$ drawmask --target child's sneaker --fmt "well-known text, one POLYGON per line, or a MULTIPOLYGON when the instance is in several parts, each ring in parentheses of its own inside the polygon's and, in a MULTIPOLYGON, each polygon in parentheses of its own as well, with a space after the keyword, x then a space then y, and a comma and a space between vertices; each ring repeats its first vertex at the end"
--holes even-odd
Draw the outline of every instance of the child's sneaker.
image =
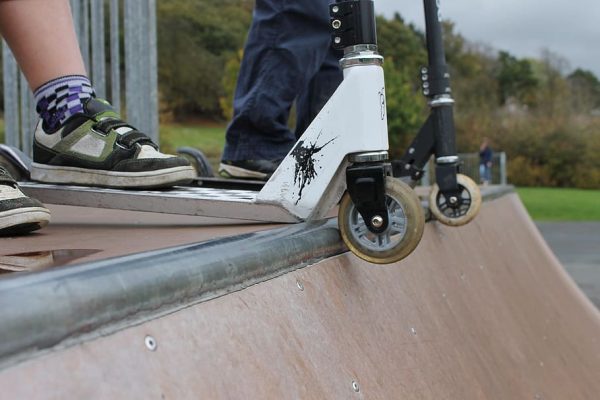
POLYGON ((123 122, 107 101, 91 98, 84 105, 83 113, 76 114, 66 121, 62 128, 51 134, 45 132, 43 121, 39 122, 35 132, 33 147, 33 163, 31 169, 32 180, 50 183, 70 184, 122 188, 160 188, 189 183, 196 175, 195 170, 186 159, 161 153, 149 137, 123 122))
POLYGON ((14 180, 4 168, 0 165, 0 236, 16 235, 30 232, 41 228, 47 225, 50 219, 50 212, 38 201, 24 195, 19 188, 14 180))

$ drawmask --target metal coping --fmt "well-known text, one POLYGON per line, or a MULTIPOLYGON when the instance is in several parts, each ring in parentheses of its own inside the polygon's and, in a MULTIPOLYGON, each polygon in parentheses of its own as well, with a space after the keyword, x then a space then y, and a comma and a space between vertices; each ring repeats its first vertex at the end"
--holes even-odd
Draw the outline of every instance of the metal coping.
MULTIPOLYGON (((347 251, 339 235, 336 218, 325 221, 302 223, 282 228, 220 239, 71 266, 66 266, 31 274, 10 276, 0 279, 0 369, 46 353, 64 348, 172 313, 180 309, 230 293, 293 271, 347 251)), ((484 200, 490 200, 514 191, 510 186, 483 188, 484 200)))

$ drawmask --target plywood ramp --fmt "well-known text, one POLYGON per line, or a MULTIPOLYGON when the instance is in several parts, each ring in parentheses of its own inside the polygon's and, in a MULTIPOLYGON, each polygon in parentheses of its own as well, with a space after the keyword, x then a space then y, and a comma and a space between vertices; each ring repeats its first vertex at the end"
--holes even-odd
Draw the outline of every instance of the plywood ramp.
POLYGON ((570 280, 533 225, 516 195, 510 194, 485 203, 480 216, 466 227, 452 228, 429 222, 418 250, 403 262, 386 267, 369 265, 350 254, 344 254, 237 291, 116 332, 7 367, 0 374, 1 397, 13 399, 249 399, 600 399, 600 314, 570 280), (157 347, 150 351, 145 340, 152 337, 157 347))

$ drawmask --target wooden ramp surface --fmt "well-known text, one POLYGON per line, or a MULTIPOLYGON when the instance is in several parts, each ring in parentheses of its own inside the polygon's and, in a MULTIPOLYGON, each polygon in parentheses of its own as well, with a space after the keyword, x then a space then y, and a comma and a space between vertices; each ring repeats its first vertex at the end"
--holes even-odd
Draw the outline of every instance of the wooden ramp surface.
POLYGON ((484 203, 480 217, 466 227, 452 228, 433 222, 428 223, 422 243, 409 258, 392 266, 372 266, 346 253, 240 290, 125 329, 24 361, 0 371, 2 398, 103 399, 426 399, 598 399, 600 395, 600 315, 568 277, 535 228, 515 193, 484 203), (145 342, 150 336, 157 346, 152 352, 145 342))
POLYGON ((49 226, 30 235, 11 238, 0 238, 0 275, 2 271, 3 260, 8 264, 13 256, 25 253, 44 254, 51 256, 52 252, 69 251, 74 255, 69 259, 55 259, 54 265, 44 267, 58 266, 105 259, 152 250, 167 248, 173 246, 198 242, 272 228, 276 225, 249 223, 248 221, 144 212, 54 205, 47 205, 53 215, 49 226))

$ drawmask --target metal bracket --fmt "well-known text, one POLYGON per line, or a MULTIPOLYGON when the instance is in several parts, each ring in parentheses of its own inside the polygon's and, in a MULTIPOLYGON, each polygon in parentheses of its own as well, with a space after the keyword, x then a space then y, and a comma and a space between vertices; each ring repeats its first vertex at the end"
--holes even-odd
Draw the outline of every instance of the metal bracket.
POLYGON ((440 192, 447 196, 454 195, 458 195, 458 185, 457 181, 458 165, 456 162, 451 164, 436 164, 436 182, 440 188, 440 192))
POLYGON ((451 95, 450 75, 445 65, 437 67, 421 67, 421 83, 423 96, 432 97, 442 95, 451 95))
POLYGON ((385 198, 385 187, 386 165, 381 163, 375 164, 356 164, 347 168, 346 172, 347 186, 348 192, 357 210, 363 218, 368 229, 372 232, 377 234, 383 232, 387 229, 389 222, 388 213, 385 198))
POLYGON ((330 5, 330 21, 333 31, 332 36, 334 49, 342 49, 356 45, 363 44, 377 44, 375 24, 375 19, 374 4, 372 0, 353 0, 349 1, 339 1, 330 5))
POLYGON ((459 163, 454 163, 452 164, 440 164, 436 165, 436 181, 439 187, 439 192, 446 200, 447 206, 458 211, 465 201, 461 195, 461 189, 457 180, 457 175, 459 168, 459 163))
POLYGON ((430 157, 434 150, 435 140, 434 135, 432 118, 429 117, 411 144, 400 159, 392 161, 393 177, 410 177, 415 183, 421 179, 424 173, 424 170, 430 157))

